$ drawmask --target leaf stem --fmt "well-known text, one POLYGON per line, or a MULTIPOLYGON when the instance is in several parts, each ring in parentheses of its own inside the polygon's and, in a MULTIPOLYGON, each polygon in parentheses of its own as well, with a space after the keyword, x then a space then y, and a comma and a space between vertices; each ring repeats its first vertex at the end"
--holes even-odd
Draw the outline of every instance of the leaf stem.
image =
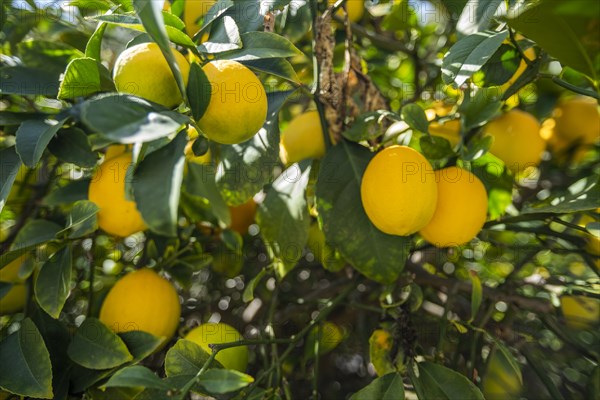
POLYGON ((543 73, 540 73, 539 76, 540 78, 544 78, 552 80, 557 85, 576 93, 586 96, 594 98, 597 100, 600 100, 600 94, 594 91, 576 86, 562 79, 555 75, 543 73))

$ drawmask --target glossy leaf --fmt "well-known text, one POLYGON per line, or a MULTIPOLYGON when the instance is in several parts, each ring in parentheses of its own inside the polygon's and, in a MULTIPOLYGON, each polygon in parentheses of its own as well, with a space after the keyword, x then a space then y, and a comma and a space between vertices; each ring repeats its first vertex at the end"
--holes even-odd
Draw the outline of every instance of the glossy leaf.
POLYGON ((418 370, 418 373, 409 368, 409 372, 413 385, 418 396, 419 400, 439 399, 440 400, 484 400, 483 394, 476 386, 463 375, 451 369, 445 367, 441 365, 429 362, 423 362, 414 367, 418 370))
POLYGON ((275 33, 255 31, 241 34, 241 38, 243 45, 242 49, 229 52, 219 53, 215 55, 216 58, 223 59, 227 59, 240 61, 261 59, 270 58, 283 58, 292 57, 303 53, 295 47, 289 40, 275 33))
POLYGON ((29 120, 22 123, 16 133, 16 150, 24 164, 30 168, 34 168, 41 158, 44 151, 52 138, 62 127, 66 120, 55 120, 48 119, 44 120, 29 120))
POLYGON ((253 377, 235 370, 217 369, 208 369, 198 377, 198 383, 207 390, 210 394, 223 394, 239 390, 247 386, 254 381, 253 377))
POLYGON ((187 88, 189 102, 193 118, 197 121, 203 116, 209 104, 211 95, 211 86, 206 75, 198 63, 193 62, 190 66, 189 78, 187 88))
POLYGON ((404 391, 404 386, 402 376, 398 373, 390 373, 375 379, 368 385, 351 396, 349 400, 370 400, 374 399, 383 400, 402 400, 405 398, 404 391))
POLYGON ((81 97, 86 97, 92 94, 104 91, 115 91, 115 87, 109 71, 100 63, 92 58, 79 58, 70 62, 66 70, 59 89, 58 98, 63 100, 81 97))
POLYGON ((412 128, 417 130, 421 132, 428 132, 429 127, 429 123, 427 119, 426 115, 423 109, 418 105, 413 103, 407 105, 402 108, 401 113, 402 119, 412 128))
POLYGON ((46 220, 38 219, 28 221, 21 230, 20 230, 11 246, 11 251, 29 248, 55 239, 57 233, 61 230, 61 226, 46 220))
POLYGON ((69 233, 68 238, 79 238, 94 232, 97 228, 97 218, 96 216, 99 210, 98 206, 94 203, 86 200, 82 200, 74 203, 72 208, 67 217, 67 223, 65 229, 57 234, 69 233))
POLYGON ((14 146, 3 149, 0 152, 0 157, 1 161, 0 170, 0 212, 1 212, 8 197, 22 163, 20 158, 14 146))
POLYGON ((66 246, 51 256, 43 265, 39 272, 35 281, 34 291, 36 299, 41 308, 54 318, 58 318, 69 294, 72 274, 72 250, 70 246, 66 246))
POLYGON ((457 23, 457 30, 464 35, 468 35, 488 28, 493 17, 499 6, 502 4, 503 0, 469 0, 464 7, 457 23))
POLYGON ((211 356, 194 342, 185 339, 181 339, 166 353, 165 364, 165 372, 168 377, 179 375, 184 375, 195 376, 209 358, 211 356))
POLYGON ((116 372, 101 388, 118 387, 128 387, 132 388, 137 387, 153 389, 158 389, 169 390, 170 386, 163 381, 148 368, 141 366, 128 366, 116 372))

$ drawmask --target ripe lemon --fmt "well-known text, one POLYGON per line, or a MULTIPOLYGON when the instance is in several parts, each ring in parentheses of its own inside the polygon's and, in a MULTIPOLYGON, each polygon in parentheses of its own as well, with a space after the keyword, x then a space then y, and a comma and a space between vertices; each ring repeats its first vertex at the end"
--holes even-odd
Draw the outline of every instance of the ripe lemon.
MULTIPOLYGON (((113 78, 118 92, 132 94, 162 105, 169 108, 174 107, 181 103, 183 99, 171 70, 157 43, 143 43, 131 47, 122 52, 117 59, 113 72, 113 78)), ((187 86, 190 66, 188 62, 182 54, 172 48, 173 54, 182 74, 184 82, 187 86)))
POLYGON ((561 309, 567 326, 572 329, 585 329, 596 325, 600 320, 600 300, 582 296, 561 296, 561 309))
POLYGON ((257 206, 256 202, 251 198, 249 201, 239 206, 231 207, 230 205, 229 209, 231 217, 231 223, 230 228, 235 231, 242 235, 247 234, 250 226, 254 223, 257 206))
POLYGON ((0 298, 0 315, 11 314, 20 311, 24 308, 26 301, 27 291, 22 279, 17 275, 20 269, 27 256, 25 255, 12 261, 1 269, 0 270, 0 282, 12 283, 13 285, 5 295, 0 298))
POLYGON ((425 157, 413 149, 405 146, 391 146, 378 153, 369 163, 363 177, 361 185, 361 197, 363 206, 368 217, 377 228, 388 234, 404 236, 417 232, 429 223, 435 211, 437 200, 437 187, 433 170, 431 165, 425 157))
POLYGON ((459 119, 449 120, 444 122, 434 121, 437 117, 444 117, 450 114, 453 107, 452 105, 448 105, 441 102, 435 102, 432 107, 426 110, 425 111, 428 121, 430 121, 429 127, 429 131, 431 135, 443 137, 449 141, 453 147, 459 143, 461 138, 460 134, 461 128, 461 124, 459 119))
POLYGON ((569 143, 590 144, 595 143, 600 137, 600 115, 598 111, 598 103, 593 98, 581 96, 577 96, 564 100, 554 109, 553 114, 555 122, 555 131, 558 137, 569 143))
POLYGON ((178 294, 172 284, 149 268, 144 268, 125 275, 111 288, 102 305, 99 318, 104 324, 116 332, 122 332, 138 330, 147 332, 158 337, 164 337, 163 343, 169 340, 174 334, 178 326, 181 312, 178 294))
POLYGON ((136 203, 126 199, 125 188, 126 179, 130 178, 126 176, 128 168, 132 161, 132 155, 128 152, 115 157, 104 161, 96 171, 90 184, 88 194, 89 200, 95 203, 100 209, 97 214, 97 218, 99 227, 108 233, 116 236, 125 237, 147 228, 139 212, 136 207, 136 203))
POLYGON ((487 216, 488 198, 484 185, 477 177, 468 171, 457 167, 451 167, 435 171, 438 193, 438 197, 436 209, 432 220, 419 232, 428 242, 438 247, 458 246, 466 243, 473 239, 482 228, 487 216))
MULTIPOLYGON (((364 14, 364 0, 348 0, 346 3, 346 8, 350 22, 357 22, 361 19, 364 14)), ((339 9, 336 14, 341 17, 345 16, 344 15, 343 10, 339 9)), ((337 0, 328 0, 329 7, 335 4, 337 0)))
POLYGON ((536 166, 540 163, 546 144, 540 133, 540 124, 534 116, 521 110, 514 109, 491 121, 484 128, 484 134, 492 136, 494 139, 490 149, 491 153, 503 161, 512 172, 517 173, 524 171, 528 167, 536 166))
POLYGON ((117 145, 112 145, 108 146, 105 152, 104 159, 107 160, 113 158, 126 152, 127 152, 127 146, 125 145, 115 144, 117 145))
POLYGON ((310 158, 322 158, 325 154, 325 143, 323 135, 323 131, 318 111, 309 111, 299 115, 292 120, 282 134, 280 146, 280 155, 283 162, 287 165, 292 164, 310 158))
MULTIPOLYGON (((188 333, 185 338, 194 342, 200 346, 208 353, 212 353, 212 350, 208 344, 219 344, 233 342, 243 340, 243 336, 234 328, 224 323, 206 323, 195 328, 188 333)), ((222 350, 217 354, 216 359, 227 369, 237 370, 241 372, 245 371, 248 364, 248 350, 247 346, 239 346, 222 350)))
MULTIPOLYGON (((187 34, 192 37, 199 31, 201 27, 198 23, 198 20, 202 17, 204 17, 211 7, 215 4, 216 0, 185 0, 184 7, 183 15, 183 19, 185 24, 187 34)), ((207 40, 204 37, 202 41, 207 40)))
POLYGON ((205 113, 198 122, 198 126, 209 139, 222 144, 236 144, 248 140, 260 130, 265 122, 267 113, 267 98, 265 90, 261 82, 251 70, 236 61, 224 60, 217 60, 206 64, 203 69, 211 85, 211 97, 205 113))

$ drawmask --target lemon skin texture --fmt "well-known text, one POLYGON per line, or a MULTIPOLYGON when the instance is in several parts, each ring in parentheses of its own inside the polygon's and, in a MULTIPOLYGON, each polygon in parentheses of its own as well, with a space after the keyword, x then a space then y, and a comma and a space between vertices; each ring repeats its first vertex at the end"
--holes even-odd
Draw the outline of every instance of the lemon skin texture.
MULTIPOLYGON (((175 79, 167 61, 156 43, 142 43, 127 49, 120 54, 115 64, 113 75, 115 85, 118 92, 131 94, 162 105, 168 108, 172 108, 180 104, 183 100, 175 79)), ((173 54, 181 72, 185 84, 187 85, 190 67, 188 62, 184 56, 176 50, 172 49, 173 54)))
POLYGON ((12 283, 13 285, 5 295, 0 298, 0 315, 11 314, 23 310, 26 301, 27 291, 22 279, 17 275, 20 269, 27 256, 24 255, 12 261, 1 269, 0 270, 0 282, 12 283))
POLYGON ((540 162, 546 146, 546 143, 540 134, 540 124, 534 116, 528 113, 514 109, 491 121, 484 128, 484 134, 489 135, 493 137, 493 142, 490 149, 491 153, 503 161, 508 169, 515 173, 523 172, 527 167, 537 166, 540 162))
POLYGON ((368 164, 361 183, 361 197, 363 206, 368 217, 376 227, 387 234, 405 236, 415 233, 427 225, 433 216, 437 201, 437 187, 433 170, 431 165, 425 157, 413 149, 405 146, 391 146, 378 153, 368 164))
POLYGON ((164 339, 162 343, 166 343, 174 334, 178 326, 181 313, 179 298, 175 289, 171 283, 147 267, 139 270, 129 273, 122 278, 111 288, 102 305, 99 318, 107 326, 115 332, 138 331, 143 331, 164 339))
POLYGON ((474 238, 482 228, 486 220, 488 204, 488 197, 483 183, 474 175, 468 171, 457 167, 450 167, 435 171, 438 193, 438 199, 436 209, 432 220, 419 232, 426 240, 437 247, 459 246, 468 242, 474 238))
POLYGON ((198 126, 210 140, 223 144, 235 144, 243 142, 251 138, 261 129, 265 122, 267 113, 267 98, 265 90, 261 82, 251 70, 236 61, 224 60, 217 60, 206 64, 203 69, 211 85, 211 97, 205 113, 198 122, 198 126))
POLYGON ((590 298, 582 296, 561 296, 561 309, 567 326, 572 329, 579 330, 590 328, 597 324, 600 320, 600 300, 594 298, 590 298))
POLYGON ((251 198, 249 201, 239 206, 234 207, 230 206, 229 209, 231 217, 231 223, 230 228, 235 231, 242 235, 247 234, 250 226, 254 223, 257 206, 256 202, 251 198))
POLYGON ((132 234, 147 229, 141 215, 137 209, 135 201, 130 201, 126 199, 125 188, 127 170, 132 161, 132 157, 130 153, 125 153, 115 157, 104 161, 96 171, 90 184, 88 194, 89 200, 93 202, 100 208, 97 217, 99 227, 109 234, 121 237, 126 237, 132 234))
MULTIPOLYGON (((346 8, 350 22, 357 22, 361 19, 364 14, 365 9, 364 6, 364 0, 348 0, 346 3, 346 8)), ((344 12, 340 8, 336 14, 341 17, 344 17, 344 12)), ((328 0, 329 7, 335 4, 337 0, 328 0)))
POLYGON ((309 111, 296 117, 291 121, 282 134, 280 148, 280 155, 283 162, 287 165, 292 164, 310 158, 322 158, 325 154, 325 143, 323 135, 323 131, 318 111, 309 111))
POLYGON ((211 7, 215 4, 216 0, 185 0, 184 7, 183 15, 183 19, 185 24, 187 34, 192 38, 201 28, 197 21, 202 17, 205 16, 211 7))
POLYGON ((555 122, 555 131, 558 137, 568 143, 591 144, 595 143, 600 137, 600 115, 598 111, 598 103, 593 98, 581 96, 576 96, 563 101, 554 109, 553 114, 555 122))
MULTIPOLYGON (((243 340, 243 336, 234 328, 227 324, 223 323, 207 323, 199 326, 190 331, 184 338, 194 342, 204 349, 208 354, 212 354, 212 350, 208 344, 219 344, 233 342, 243 340)), ((222 350, 217 354, 216 359, 227 369, 236 370, 242 372, 246 370, 248 363, 248 350, 247 346, 239 346, 222 350)))

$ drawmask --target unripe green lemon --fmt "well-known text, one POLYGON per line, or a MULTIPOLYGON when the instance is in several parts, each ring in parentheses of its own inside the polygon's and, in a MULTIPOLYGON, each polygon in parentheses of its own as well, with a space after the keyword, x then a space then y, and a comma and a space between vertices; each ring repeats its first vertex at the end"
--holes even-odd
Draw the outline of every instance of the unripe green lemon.
MULTIPOLYGON (((227 324, 223 323, 206 323, 195 328, 186 335, 185 339, 192 341, 199 345, 208 353, 212 353, 212 350, 208 344, 221 344, 243 340, 243 336, 234 328, 227 324)), ((243 373, 246 369, 248 364, 248 350, 247 346, 239 346, 222 350, 217 354, 216 359, 227 369, 237 370, 243 373)))
POLYGON ((323 135, 323 131, 318 111, 309 111, 295 117, 286 128, 282 134, 280 148, 280 155, 283 162, 287 165, 292 164, 310 158, 322 158, 325 154, 325 143, 323 135))
MULTIPOLYGON (((131 94, 171 108, 177 106, 183 100, 174 76, 157 43, 141 43, 127 49, 120 54, 115 64, 113 72, 113 78, 118 92, 131 94)), ((188 62, 184 56, 176 50, 171 49, 181 73, 185 84, 187 85, 190 67, 188 62)))
POLYGON ((482 182, 474 175, 468 171, 457 167, 451 167, 435 171, 438 193, 438 198, 435 212, 431 220, 424 228, 420 230, 420 234, 429 242, 438 247, 458 246, 466 243, 473 239, 482 228, 486 220, 488 204, 488 198, 486 190, 482 182))
POLYGON ((262 127, 266 121, 267 109, 267 98, 265 90, 261 82, 251 70, 236 61, 226 60, 217 60, 206 64, 203 69, 211 85, 211 94, 209 104, 203 116, 198 122, 198 126, 209 139, 222 144, 236 144, 246 141, 254 136, 262 127))
POLYGON ((371 222, 379 229, 387 234, 405 236, 415 233, 427 225, 433 216, 437 202, 437 188, 434 171, 429 162, 425 157, 413 149, 405 146, 391 146, 378 153, 369 163, 365 171, 361 185, 361 198, 364 209, 371 222))
POLYGON ((149 268, 142 268, 126 275, 122 278, 111 288, 102 305, 99 318, 103 323, 116 332, 122 332, 138 330, 146 332, 159 337, 164 337, 163 344, 173 336, 179 323, 181 312, 178 294, 171 283, 149 268))

